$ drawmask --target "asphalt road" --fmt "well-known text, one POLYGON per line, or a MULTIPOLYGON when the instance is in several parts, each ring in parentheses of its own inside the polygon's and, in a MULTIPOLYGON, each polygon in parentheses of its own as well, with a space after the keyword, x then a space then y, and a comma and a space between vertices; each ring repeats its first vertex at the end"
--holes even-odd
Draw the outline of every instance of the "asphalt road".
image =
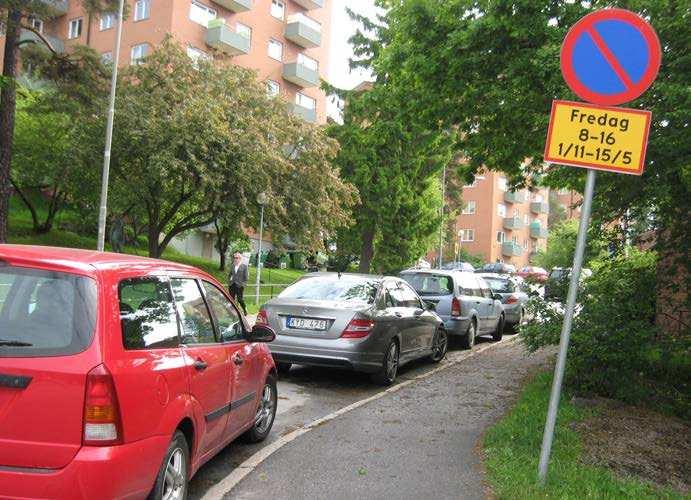
MULTIPOLYGON (((470 399, 467 408, 482 414, 494 403, 488 399, 495 392, 493 380, 499 382, 495 387, 515 386, 523 364, 529 365, 533 361, 517 364, 512 360, 507 365, 507 358, 490 354, 496 350, 506 351, 504 347, 498 346, 469 358, 470 352, 453 347, 443 364, 459 362, 459 364, 403 389, 398 393, 386 396, 300 437, 277 452, 266 461, 267 467, 286 455, 288 463, 305 461, 304 451, 292 451, 293 447, 307 443, 320 449, 338 448, 339 455, 325 455, 319 459, 330 464, 335 460, 346 460, 340 453, 363 453, 357 441, 350 434, 367 436, 368 440, 376 436, 376 430, 403 430, 409 427, 402 422, 410 410, 414 422, 417 418, 427 419, 430 415, 424 411, 434 400, 423 396, 406 396, 407 392, 432 384, 436 387, 454 387, 452 391, 440 390, 459 403, 470 399), (369 413, 362 422, 351 420, 359 411, 380 412, 378 420, 369 413), (503 380, 505 374, 496 374, 510 368, 513 372, 503 380), (422 404, 416 411, 415 400, 422 404), (470 382, 476 379, 480 386, 470 382)), ((278 412, 272 432, 267 441, 254 446, 234 442, 198 471, 190 485, 190 498, 202 498, 213 487, 224 480, 243 462, 255 453, 295 430, 348 405, 382 392, 382 387, 373 384, 367 375, 338 370, 294 366, 289 374, 281 377, 278 384, 279 398, 278 412)), ((284 498, 327 498, 318 490, 310 490, 304 482, 306 476, 288 473, 286 478, 264 480, 272 475, 261 466, 243 481, 233 492, 233 499, 241 492, 246 498, 266 498, 272 495, 284 498), (291 485, 290 494, 284 488, 291 485)), ((403 447, 374 446, 370 455, 374 459, 393 453, 402 460, 407 460, 407 453, 424 454, 425 442, 412 443, 405 440, 400 442, 403 447), (388 449, 386 455, 378 450, 388 449)), ((399 373, 398 384, 415 378, 440 366, 421 361, 404 366, 399 373)), ((464 440, 453 445, 471 451, 476 433, 464 433, 464 440)), ((357 465, 355 479, 367 478, 367 465, 357 465), (359 468, 366 467, 364 476, 359 468)), ((476 345, 477 350, 492 343, 483 339, 476 345)), ((509 349, 512 357, 526 357, 516 353, 517 346, 509 349)), ((353 472, 352 461, 342 471, 353 472)), ((456 422, 459 417, 449 414, 445 417, 456 422)), ((307 456, 317 456, 308 448, 307 456)), ((428 445, 435 447, 435 441, 427 441, 428 445)), ((316 487, 321 482, 314 480, 311 484, 316 487)), ((388 480, 376 484, 388 484, 388 480)), ((340 498, 330 494, 328 498, 340 498)), ((322 475, 315 471, 317 478, 322 475)), ((427 439, 422 434, 419 439, 427 439)))

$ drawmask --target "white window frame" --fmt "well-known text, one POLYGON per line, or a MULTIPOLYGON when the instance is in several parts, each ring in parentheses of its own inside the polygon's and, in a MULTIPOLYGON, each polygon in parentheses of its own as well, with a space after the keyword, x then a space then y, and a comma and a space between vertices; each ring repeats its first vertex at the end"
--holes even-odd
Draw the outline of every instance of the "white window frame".
POLYGON ((83 19, 82 17, 70 20, 68 26, 68 39, 75 39, 81 37, 83 26, 83 19))
POLYGON ((149 51, 149 43, 140 43, 132 46, 131 50, 130 59, 130 63, 133 65, 137 64, 141 64, 141 60, 147 56, 149 51), (135 58, 135 51, 139 51, 137 50, 142 48, 144 53, 135 58))
POLYGON ((517 235, 513 235, 512 237, 512 241, 514 244, 518 244, 518 237, 517 235))
POLYGON ((280 83, 277 82, 273 80, 268 80, 266 81, 267 91, 268 95, 272 97, 276 97, 280 95, 281 87, 280 83))
POLYGON ((187 45, 186 50, 187 56, 195 63, 200 60, 211 60, 212 56, 206 52, 191 45, 187 45))
POLYGON ((252 36, 252 28, 248 25, 238 22, 236 24, 236 33, 237 33, 242 36, 248 38, 251 44, 252 36))
POLYGON ((498 203, 500 204, 497 204, 497 215, 501 217, 506 217, 506 205, 502 203, 498 203))
POLYGON ((30 16, 28 20, 30 26, 37 30, 39 33, 43 34, 44 28, 44 22, 43 20, 39 18, 34 16, 30 16))
POLYGON ((536 194, 534 197, 534 202, 543 202, 543 196, 540 194, 536 194))
POLYGON ((523 218, 525 226, 526 225, 528 225, 529 221, 529 215, 526 213, 525 213, 523 218))
POLYGON ((108 51, 101 54, 101 62, 104 64, 112 64, 113 62, 113 55, 112 51, 108 51))
POLYGON ((284 44, 278 40, 271 38, 268 43, 268 56, 273 59, 279 61, 283 61, 284 44), (272 54, 272 47, 280 47, 280 54, 278 54, 278 57, 272 54))
POLYGON ((530 244, 528 239, 524 239, 523 247, 525 251, 529 249, 529 244, 530 244))
POLYGON ((285 18, 286 6, 285 1, 281 0, 272 0, 270 7, 270 12, 271 16, 277 19, 284 20, 285 18), (276 9, 280 9, 280 15, 281 16, 277 15, 279 11, 276 9))
POLYGON ((298 53, 297 59, 297 63, 306 67, 314 71, 319 71, 319 61, 302 53, 298 53))
POLYGON ((206 27, 209 21, 217 18, 218 12, 214 9, 202 3, 195 0, 190 1, 190 9, 188 14, 188 18, 193 22, 201 25, 206 27), (207 15, 208 19, 204 20, 202 17, 204 13, 207 15), (199 12, 199 16, 193 15, 193 12, 199 12))
POLYGON ((474 242, 474 229, 463 229, 459 230, 459 241, 462 242, 474 242))
POLYGON ((103 13, 100 18, 99 25, 99 31, 105 31, 111 29, 115 26, 116 14, 112 13, 103 13))
POLYGON ((134 6, 133 21, 136 22, 148 19, 150 18, 151 4, 151 0, 135 0, 134 6))
POLYGON ((300 106, 304 108, 312 110, 316 110, 316 99, 315 99, 300 92, 297 92, 295 96, 295 103, 300 106), (305 106, 305 102, 310 104, 305 106))
POLYGON ((499 177, 497 180, 498 189, 500 189, 502 191, 506 192, 508 188, 507 183, 507 179, 504 177, 499 177))
POLYGON ((472 215, 476 213, 476 201, 474 200, 470 200, 468 201, 467 201, 462 210, 462 214, 465 215, 472 215))
POLYGON ((503 232, 505 231, 498 231, 496 235, 496 240, 498 243, 503 244, 506 240, 506 234, 503 232))

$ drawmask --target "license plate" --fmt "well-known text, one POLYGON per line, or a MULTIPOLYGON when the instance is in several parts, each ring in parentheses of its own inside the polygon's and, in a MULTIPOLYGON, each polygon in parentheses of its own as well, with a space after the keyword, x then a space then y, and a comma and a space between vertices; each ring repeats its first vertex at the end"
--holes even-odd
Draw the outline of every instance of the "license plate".
POLYGON ((306 318, 292 317, 288 317, 286 323, 287 327, 293 329, 314 330, 323 331, 327 329, 327 320, 323 320, 306 318))

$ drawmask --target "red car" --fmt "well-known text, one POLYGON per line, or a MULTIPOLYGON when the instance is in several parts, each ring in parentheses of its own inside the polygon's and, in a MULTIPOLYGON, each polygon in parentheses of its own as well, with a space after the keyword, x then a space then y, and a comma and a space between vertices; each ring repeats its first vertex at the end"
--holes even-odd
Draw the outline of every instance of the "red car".
POLYGON ((209 275, 195 268, 164 261, 91 251, 27 246, 0 245, 0 498, 165 498, 185 498, 188 481, 200 467, 239 435, 254 443, 266 438, 273 424, 277 405, 276 370, 266 342, 274 340, 274 332, 264 325, 251 329, 220 284, 209 275))
POLYGON ((549 273, 544 269, 540 267, 532 266, 526 266, 521 269, 517 274, 522 278, 528 281, 532 281, 542 283, 546 282, 549 273))

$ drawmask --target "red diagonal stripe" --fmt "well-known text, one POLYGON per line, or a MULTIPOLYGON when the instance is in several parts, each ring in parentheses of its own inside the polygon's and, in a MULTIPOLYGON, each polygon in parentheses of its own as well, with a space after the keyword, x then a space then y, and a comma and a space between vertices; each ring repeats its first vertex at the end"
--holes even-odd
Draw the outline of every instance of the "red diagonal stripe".
POLYGON ((608 46, 605 41, 595 29, 591 26, 585 30, 592 39, 606 60, 627 89, 629 90, 635 85, 630 79, 628 75, 608 46))

